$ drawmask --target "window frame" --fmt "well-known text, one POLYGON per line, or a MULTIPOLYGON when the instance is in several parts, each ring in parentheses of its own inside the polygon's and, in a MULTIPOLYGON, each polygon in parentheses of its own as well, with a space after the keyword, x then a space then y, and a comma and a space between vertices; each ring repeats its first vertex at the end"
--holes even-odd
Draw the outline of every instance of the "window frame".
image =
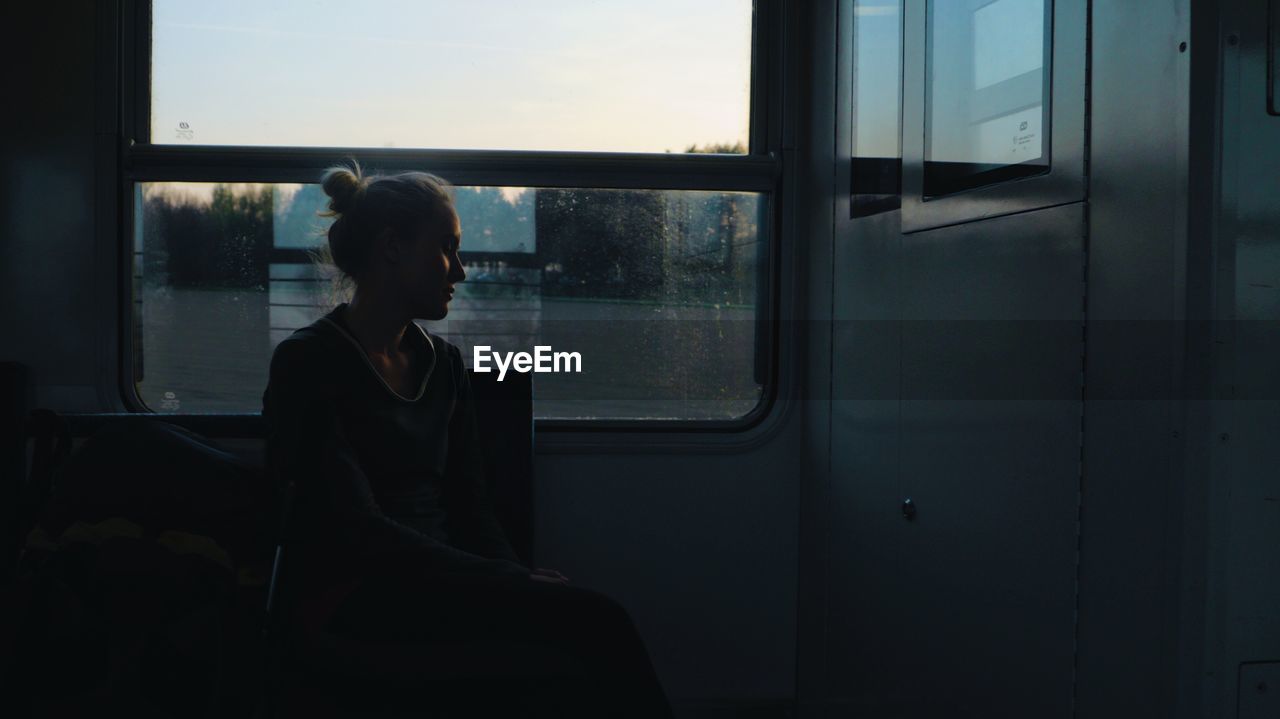
MULTIPOLYGON (((1042 63, 1039 73, 1041 81, 1041 99, 1047 101, 1041 105, 1042 145, 1041 153, 1037 158, 1017 163, 943 162, 929 159, 932 153, 934 112, 931 104, 935 70, 934 37, 938 24, 933 15, 938 0, 925 0, 924 82, 923 129, 924 144, 921 183, 922 201, 932 201, 948 196, 997 184, 1049 174, 1053 165, 1052 146, 1053 126, 1052 109, 1054 105, 1052 94, 1053 44, 1053 0, 1043 0, 1042 63), (959 165, 974 170, 954 177, 947 177, 940 165, 959 165)), ((1000 0, 985 0, 985 4, 973 11, 976 20, 976 13, 993 5, 1000 0)))
POLYGON ((904 235, 977 220, 1077 202, 1085 198, 1087 84, 1086 79, 1088 0, 1046 0, 1050 5, 1051 79, 1044 92, 1050 103, 1044 155, 1052 158, 1048 171, 1021 178, 997 181, 974 188, 928 198, 924 197, 925 120, 927 84, 925 56, 927 49, 927 0, 904 0, 904 34, 902 130, 902 223, 904 235))
MULTIPOLYGON (((315 183, 321 172, 339 158, 353 157, 365 166, 388 172, 428 168, 456 185, 760 192, 765 203, 764 254, 757 273, 756 356, 763 397, 751 412, 735 420, 537 419, 537 429, 561 433, 747 433, 774 414, 779 384, 779 293, 782 225, 778 204, 783 188, 781 133, 781 0, 754 0, 752 34, 748 153, 741 155, 383 148, 172 145, 150 144, 151 0, 117 0, 119 47, 104 42, 103 58, 119 69, 118 103, 104 103, 106 114, 118 113, 117 155, 110 189, 117 203, 117 256, 121 258, 117 343, 119 396, 129 412, 153 412, 138 395, 134 381, 134 196, 136 184, 151 182, 222 182, 315 183)), ((260 416, 256 413, 224 414, 229 422, 260 416)))
POLYGON ((1268 0, 1266 30, 1267 106, 1267 113, 1272 116, 1280 116, 1280 0, 1268 0))

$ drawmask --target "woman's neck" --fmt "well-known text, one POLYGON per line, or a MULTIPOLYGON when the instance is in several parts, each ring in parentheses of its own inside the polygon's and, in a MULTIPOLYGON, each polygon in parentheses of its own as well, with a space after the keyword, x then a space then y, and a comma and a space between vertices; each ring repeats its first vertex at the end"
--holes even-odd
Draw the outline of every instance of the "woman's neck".
POLYGON ((399 352, 406 328, 412 320, 400 307, 384 298, 361 292, 357 289, 356 293, 347 305, 343 319, 364 350, 371 355, 393 356, 399 352))

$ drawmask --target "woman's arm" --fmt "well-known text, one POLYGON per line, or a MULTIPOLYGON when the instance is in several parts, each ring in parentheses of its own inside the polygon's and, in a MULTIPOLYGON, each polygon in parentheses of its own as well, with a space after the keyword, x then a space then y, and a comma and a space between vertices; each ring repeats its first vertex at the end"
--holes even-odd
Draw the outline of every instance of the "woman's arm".
POLYGON ((449 535, 461 548, 486 557, 520 563, 494 513, 489 496, 475 414, 475 406, 468 375, 459 350, 450 344, 448 348, 448 362, 454 376, 457 400, 449 428, 449 441, 444 482, 443 504, 445 508, 449 535))
POLYGON ((454 547, 388 518, 378 506, 366 477, 346 439, 335 407, 335 378, 325 375, 323 359, 307 341, 286 340, 278 346, 272 358, 268 390, 264 396, 264 414, 269 421, 268 466, 278 479, 295 484, 295 500, 292 535, 359 562, 364 567, 387 565, 443 572, 468 571, 527 574, 527 570, 512 561, 480 556, 454 547))

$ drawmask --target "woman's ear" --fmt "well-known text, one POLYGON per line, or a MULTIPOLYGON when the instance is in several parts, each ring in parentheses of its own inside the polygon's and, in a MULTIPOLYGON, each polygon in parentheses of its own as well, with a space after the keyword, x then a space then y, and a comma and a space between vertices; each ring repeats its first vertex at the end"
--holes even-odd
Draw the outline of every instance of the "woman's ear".
POLYGON ((377 245, 384 258, 391 264, 398 264, 401 260, 403 250, 399 235, 392 228, 388 227, 382 230, 377 236, 377 245))

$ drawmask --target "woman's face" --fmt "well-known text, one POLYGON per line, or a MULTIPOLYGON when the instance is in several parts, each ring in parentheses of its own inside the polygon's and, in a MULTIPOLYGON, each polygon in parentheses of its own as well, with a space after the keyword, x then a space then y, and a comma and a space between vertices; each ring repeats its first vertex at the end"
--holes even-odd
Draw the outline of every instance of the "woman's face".
POLYGON ((402 296, 410 307, 414 318, 437 320, 446 317, 455 284, 464 280, 465 276, 459 254, 461 235, 460 223, 456 214, 451 209, 446 217, 438 217, 420 224, 415 237, 402 245, 404 253, 398 265, 397 282, 402 296))

